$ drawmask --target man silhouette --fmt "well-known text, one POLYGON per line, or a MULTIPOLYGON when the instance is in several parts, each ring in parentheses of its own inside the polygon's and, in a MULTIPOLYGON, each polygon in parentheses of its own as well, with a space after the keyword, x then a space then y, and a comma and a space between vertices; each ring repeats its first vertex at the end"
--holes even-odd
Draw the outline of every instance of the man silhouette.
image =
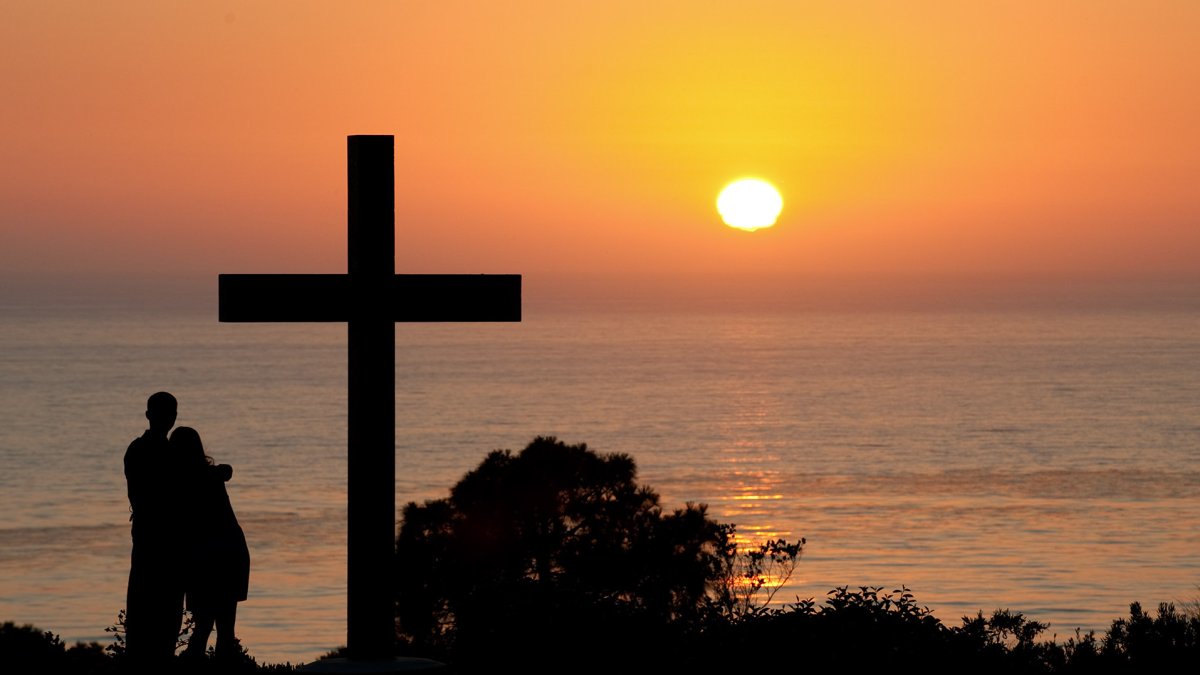
POLYGON ((145 414, 150 427, 129 445, 124 457, 124 467, 131 509, 132 553, 127 595, 125 624, 127 653, 131 660, 149 670, 168 662, 174 657, 181 623, 183 603, 183 575, 178 571, 180 545, 177 525, 172 517, 179 505, 174 498, 180 487, 179 463, 169 450, 167 435, 177 419, 177 402, 175 397, 166 392, 157 392, 149 397, 145 414))

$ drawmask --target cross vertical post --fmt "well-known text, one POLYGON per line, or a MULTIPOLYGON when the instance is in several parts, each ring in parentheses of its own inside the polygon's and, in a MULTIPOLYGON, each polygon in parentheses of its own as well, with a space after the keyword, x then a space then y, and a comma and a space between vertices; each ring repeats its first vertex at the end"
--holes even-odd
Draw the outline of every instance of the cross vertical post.
POLYGON ((348 326, 348 416, 347 647, 355 659, 379 659, 392 657, 395 638, 393 560, 395 541, 395 324, 392 315, 372 310, 375 299, 388 296, 394 271, 394 140, 392 136, 352 136, 348 138, 348 273, 352 302, 348 326))

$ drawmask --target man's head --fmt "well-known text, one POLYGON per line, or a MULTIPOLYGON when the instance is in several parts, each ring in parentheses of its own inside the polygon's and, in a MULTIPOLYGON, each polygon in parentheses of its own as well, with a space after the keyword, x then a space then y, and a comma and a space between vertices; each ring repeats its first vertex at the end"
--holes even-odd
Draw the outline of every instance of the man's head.
POLYGON ((174 396, 166 392, 157 392, 149 397, 145 414, 150 424, 150 430, 156 433, 165 435, 175 423, 177 415, 177 402, 174 396))

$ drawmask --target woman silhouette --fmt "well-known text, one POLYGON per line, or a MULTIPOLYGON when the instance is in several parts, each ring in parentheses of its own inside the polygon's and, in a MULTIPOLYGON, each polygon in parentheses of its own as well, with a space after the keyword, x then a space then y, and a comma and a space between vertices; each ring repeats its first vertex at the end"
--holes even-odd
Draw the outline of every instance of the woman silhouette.
POLYGON ((183 497, 186 501, 183 539, 186 606, 192 612, 193 626, 185 655, 190 658, 202 658, 215 623, 217 635, 215 655, 223 658, 238 656, 241 650, 234 632, 237 603, 247 598, 250 559, 244 534, 234 514, 224 484, 232 475, 232 467, 226 464, 216 465, 205 453, 199 434, 191 427, 177 427, 170 437, 171 449, 180 464, 183 477, 183 497))

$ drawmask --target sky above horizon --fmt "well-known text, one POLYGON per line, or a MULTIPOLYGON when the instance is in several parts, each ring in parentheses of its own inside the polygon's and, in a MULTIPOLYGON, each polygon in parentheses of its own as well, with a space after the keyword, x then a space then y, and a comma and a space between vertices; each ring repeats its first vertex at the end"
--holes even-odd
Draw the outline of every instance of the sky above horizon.
POLYGON ((0 220, 0 278, 11 286, 51 279, 166 281, 229 272, 343 272, 345 268, 345 136, 358 133, 396 134, 398 272, 524 273, 528 294, 544 279, 602 293, 607 284, 641 289, 769 288, 778 293, 856 285, 1164 282, 1200 283, 1200 87, 1200 4, 1192 1, 934 2, 771 2, 635 1, 105 3, 14 1, 0 6, 0 220), (722 225, 713 205, 722 185, 748 174, 772 181, 784 195, 784 211, 776 227, 748 234, 722 225))

